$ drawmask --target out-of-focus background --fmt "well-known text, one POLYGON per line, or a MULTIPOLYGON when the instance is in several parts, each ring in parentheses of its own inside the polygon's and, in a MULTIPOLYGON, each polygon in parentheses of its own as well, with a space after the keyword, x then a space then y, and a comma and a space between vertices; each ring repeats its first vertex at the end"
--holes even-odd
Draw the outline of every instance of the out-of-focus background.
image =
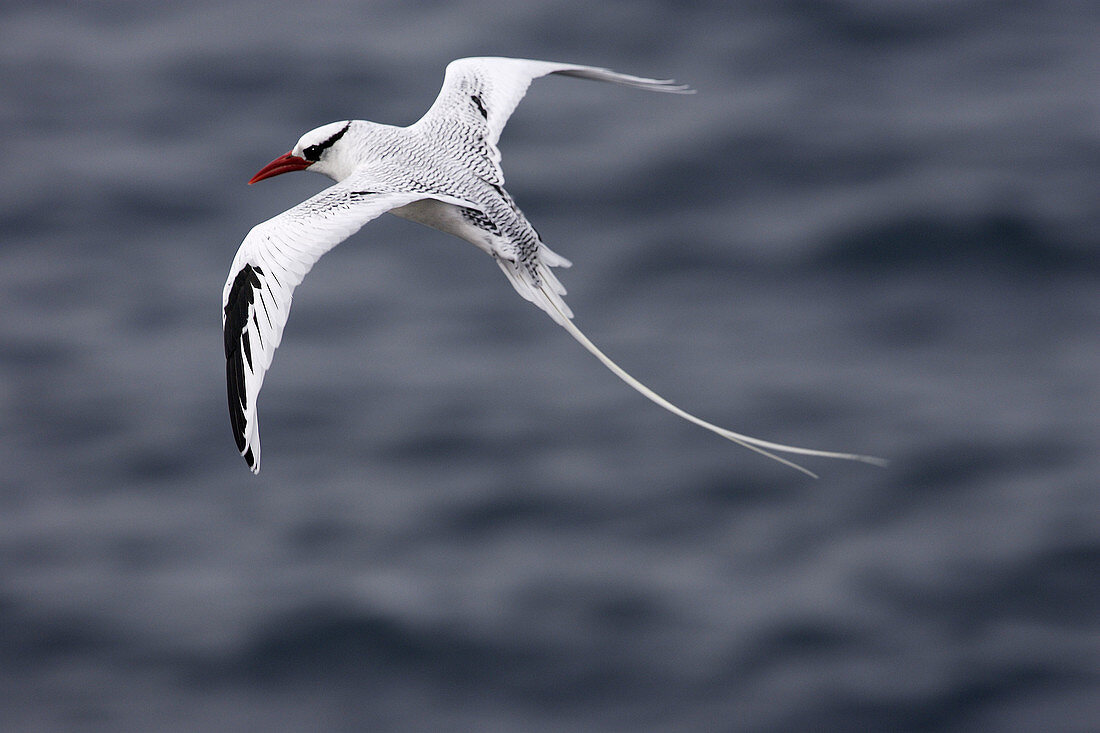
POLYGON ((3 730, 1088 731, 1100 720, 1100 249, 1100 12, 1086 2, 517 2, 219 2, 8 3, 0 13, 0 129, 4 164, 0 258, 0 726, 3 730), (351 117, 407 125, 429 107, 451 58, 492 54, 574 61, 691 83, 699 94, 680 98, 554 77, 535 82, 501 139, 509 188, 551 247, 576 262, 563 276, 580 327, 626 368, 674 401, 724 426, 785 443, 889 456, 889 469, 812 459, 816 482, 665 414, 620 383, 538 310, 519 299, 491 261, 470 245, 387 216, 320 261, 301 289, 261 401, 264 471, 254 478, 234 449, 225 402, 219 298, 232 256, 249 227, 320 190, 327 180, 306 173, 244 186, 254 172, 314 126, 351 117))

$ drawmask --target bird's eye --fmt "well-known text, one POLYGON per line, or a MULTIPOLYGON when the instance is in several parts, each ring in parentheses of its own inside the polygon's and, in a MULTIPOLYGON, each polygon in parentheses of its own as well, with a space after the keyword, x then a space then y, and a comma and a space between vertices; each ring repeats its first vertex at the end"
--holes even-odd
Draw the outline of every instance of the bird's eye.
POLYGON ((321 155, 322 150, 319 145, 312 145, 307 147, 303 151, 303 157, 307 160, 314 162, 318 161, 321 155))

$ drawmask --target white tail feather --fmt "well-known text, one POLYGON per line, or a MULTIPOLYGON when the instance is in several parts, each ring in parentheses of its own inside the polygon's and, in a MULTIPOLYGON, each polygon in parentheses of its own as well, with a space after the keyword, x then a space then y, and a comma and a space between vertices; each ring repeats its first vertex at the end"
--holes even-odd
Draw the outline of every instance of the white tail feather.
POLYGON ((777 455, 773 451, 862 462, 884 467, 888 462, 884 459, 864 455, 817 450, 775 443, 744 435, 719 427, 685 411, 659 395, 626 372, 594 345, 555 303, 561 299, 552 296, 543 283, 540 289, 548 302, 558 311, 555 321, 562 325, 573 337, 617 376, 645 397, 673 414, 719 435, 724 438, 816 478, 817 474, 794 462, 777 455))

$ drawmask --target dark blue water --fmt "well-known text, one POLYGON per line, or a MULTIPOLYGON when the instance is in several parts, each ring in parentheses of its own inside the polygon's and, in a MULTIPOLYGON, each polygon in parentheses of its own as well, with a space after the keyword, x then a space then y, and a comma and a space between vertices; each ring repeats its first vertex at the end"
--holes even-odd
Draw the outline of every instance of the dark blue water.
POLYGON ((1093 731, 1100 712, 1100 14, 1088 2, 844 2, 280 3, 32 3, 0 10, 0 125, 5 175, 0 253, 0 729, 15 731, 375 730, 610 731, 1093 731), (225 406, 219 296, 232 256, 248 228, 322 188, 326 181, 303 173, 248 187, 243 182, 311 127, 350 116, 406 125, 428 108, 449 59, 480 53, 569 60, 690 82, 700 93, 679 98, 556 78, 536 82, 501 140, 510 190, 551 246, 577 265, 563 275, 579 325, 629 371, 704 418, 775 441, 890 456, 890 469, 814 460, 815 482, 667 415, 618 382, 544 315, 518 298, 486 256, 461 242, 387 216, 323 259, 303 286, 263 396, 264 472, 253 478, 234 449, 225 406))

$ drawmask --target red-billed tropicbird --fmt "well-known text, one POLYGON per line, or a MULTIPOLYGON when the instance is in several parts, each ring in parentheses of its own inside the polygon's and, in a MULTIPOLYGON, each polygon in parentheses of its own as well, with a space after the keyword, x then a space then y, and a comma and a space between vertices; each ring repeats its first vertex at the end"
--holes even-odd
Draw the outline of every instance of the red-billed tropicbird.
POLYGON ((614 83, 657 92, 691 93, 687 86, 581 65, 506 58, 463 58, 448 64, 439 97, 421 119, 405 128, 359 120, 346 120, 325 125, 304 134, 292 150, 263 167, 248 183, 304 168, 329 176, 337 183, 298 205, 252 228, 237 252, 223 291, 223 322, 230 417, 237 446, 254 473, 260 468, 257 397, 286 323, 294 289, 321 256, 385 211, 462 238, 492 256, 520 295, 543 310, 626 383, 668 411, 739 444, 814 476, 811 472, 772 451, 882 463, 873 457, 787 446, 735 433, 707 422, 675 406, 633 378, 601 352, 570 320, 573 314, 562 298, 566 291, 550 268, 571 266, 569 261, 549 249, 506 191, 497 143, 503 128, 532 80, 550 73, 614 83))

